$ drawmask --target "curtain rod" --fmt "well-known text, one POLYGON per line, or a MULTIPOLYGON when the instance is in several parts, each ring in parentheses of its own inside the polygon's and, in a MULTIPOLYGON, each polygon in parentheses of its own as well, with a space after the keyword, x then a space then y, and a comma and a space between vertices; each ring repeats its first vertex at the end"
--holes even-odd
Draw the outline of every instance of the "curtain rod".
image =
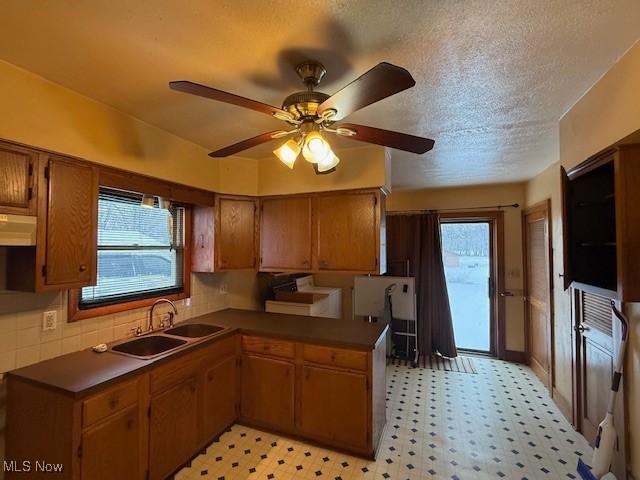
POLYGON ((387 211, 386 213, 391 215, 395 214, 399 215, 403 214, 412 213, 418 214, 419 213, 434 213, 451 211, 460 212, 470 211, 477 210, 485 210, 509 208, 518 208, 521 206, 517 203, 512 204, 500 205, 460 208, 429 209, 396 210, 398 211, 387 211))

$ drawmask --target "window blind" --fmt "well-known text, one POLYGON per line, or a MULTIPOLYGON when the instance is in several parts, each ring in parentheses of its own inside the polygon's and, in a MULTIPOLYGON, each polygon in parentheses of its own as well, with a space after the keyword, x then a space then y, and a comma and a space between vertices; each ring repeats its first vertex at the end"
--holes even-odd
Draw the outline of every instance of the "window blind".
POLYGON ((99 195, 98 208, 97 282, 95 286, 81 288, 79 308, 84 309, 181 292, 183 287, 184 222, 184 207, 172 205, 170 209, 162 209, 156 204, 153 209, 141 205, 142 195, 133 193, 101 188, 99 195))

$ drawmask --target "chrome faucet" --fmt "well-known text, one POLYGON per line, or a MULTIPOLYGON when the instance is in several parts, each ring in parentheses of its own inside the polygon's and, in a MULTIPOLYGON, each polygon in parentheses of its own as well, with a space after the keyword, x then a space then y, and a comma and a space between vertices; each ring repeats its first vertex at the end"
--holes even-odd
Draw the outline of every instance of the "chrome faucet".
MULTIPOLYGON (((172 308, 174 312, 169 312, 169 317, 168 326, 171 327, 173 326, 173 320, 175 315, 178 315, 178 311, 176 305, 171 301, 167 299, 159 299, 154 302, 150 308, 149 315, 148 332, 154 332, 153 321, 153 315, 155 307, 161 303, 165 303, 169 304, 172 308)), ((160 328, 165 328, 164 321, 161 319, 160 328)))

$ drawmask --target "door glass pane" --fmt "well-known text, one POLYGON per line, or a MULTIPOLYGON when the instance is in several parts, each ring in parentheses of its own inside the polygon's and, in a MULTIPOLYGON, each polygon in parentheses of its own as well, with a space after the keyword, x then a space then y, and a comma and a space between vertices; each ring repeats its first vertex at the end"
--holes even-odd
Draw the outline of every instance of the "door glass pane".
POLYGON ((464 223, 441 223, 443 260, 457 348, 490 352, 490 306, 489 289, 490 267, 489 222, 466 222, 464 223))

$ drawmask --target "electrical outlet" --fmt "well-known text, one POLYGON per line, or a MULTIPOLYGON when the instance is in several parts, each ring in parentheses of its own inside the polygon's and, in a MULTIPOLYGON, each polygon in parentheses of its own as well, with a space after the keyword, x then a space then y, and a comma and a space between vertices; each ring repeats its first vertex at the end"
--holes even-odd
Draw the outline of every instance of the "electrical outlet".
POLYGON ((227 286, 228 285, 224 284, 225 283, 221 284, 219 288, 219 292, 221 295, 225 295, 228 293, 227 286))
POLYGON ((191 307, 191 297, 189 297, 185 299, 184 303, 186 307, 191 307))
POLYGON ((47 311, 43 313, 42 330, 43 331, 55 330, 57 327, 57 311, 47 311))

